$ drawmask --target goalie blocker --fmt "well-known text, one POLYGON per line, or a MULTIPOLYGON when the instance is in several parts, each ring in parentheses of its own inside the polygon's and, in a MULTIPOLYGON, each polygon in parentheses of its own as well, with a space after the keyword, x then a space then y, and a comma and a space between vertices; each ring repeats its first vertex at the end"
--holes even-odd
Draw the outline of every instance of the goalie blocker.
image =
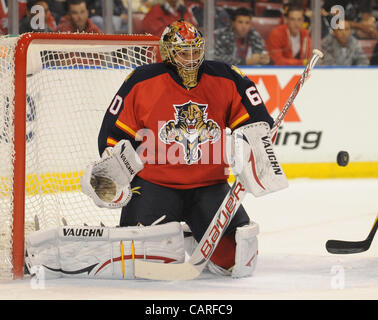
POLYGON ((270 128, 267 122, 257 122, 240 127, 233 132, 231 142, 231 157, 230 162, 234 175, 239 177, 247 191, 257 197, 259 197, 288 187, 288 183, 284 172, 274 152, 273 145, 270 135, 270 128))

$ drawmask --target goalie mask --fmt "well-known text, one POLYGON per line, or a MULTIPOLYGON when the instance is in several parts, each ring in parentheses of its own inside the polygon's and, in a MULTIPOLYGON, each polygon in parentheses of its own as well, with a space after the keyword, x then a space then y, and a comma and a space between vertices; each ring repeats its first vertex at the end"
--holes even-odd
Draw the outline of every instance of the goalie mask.
POLYGON ((176 67, 179 75, 183 81, 183 83, 187 88, 191 88, 197 86, 197 77, 199 68, 204 59, 204 44, 205 42, 199 30, 191 24, 182 20, 179 20, 166 27, 161 37, 160 44, 160 50, 163 61, 171 64, 176 67))

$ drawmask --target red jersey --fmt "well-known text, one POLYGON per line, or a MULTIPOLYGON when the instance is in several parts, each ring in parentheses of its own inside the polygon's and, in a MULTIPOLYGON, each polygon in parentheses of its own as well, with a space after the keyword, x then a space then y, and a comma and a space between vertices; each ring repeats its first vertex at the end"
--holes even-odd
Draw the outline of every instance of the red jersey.
POLYGON ((142 22, 142 27, 144 32, 152 34, 160 37, 166 27, 173 22, 182 19, 191 23, 194 25, 197 25, 194 17, 190 11, 186 9, 186 7, 181 5, 176 9, 171 8, 168 3, 162 4, 164 5, 157 4, 153 6, 150 10, 145 16, 142 22))
MULTIPOLYGON (((77 28, 73 25, 72 21, 69 15, 66 15, 61 18, 57 27, 57 31, 60 32, 70 32, 75 33, 73 32, 78 32, 77 28)), ((82 32, 89 33, 96 33, 101 34, 103 33, 101 29, 96 25, 94 24, 90 18, 88 18, 87 24, 85 30, 82 32)))
POLYGON ((291 45, 290 36, 287 25, 283 24, 273 29, 266 41, 266 46, 269 53, 275 65, 303 65, 303 60, 311 58, 312 49, 311 38, 308 30, 302 28, 300 31, 300 48, 299 52, 295 58, 293 54, 291 45))
POLYGON ((225 139, 225 128, 234 129, 246 123, 265 121, 272 127, 273 122, 253 82, 235 67, 224 63, 205 60, 200 67, 197 86, 189 90, 183 86, 180 78, 170 66, 164 63, 159 63, 138 67, 125 81, 113 99, 105 115, 99 135, 99 151, 101 155, 107 146, 113 146, 122 139, 129 139, 146 165, 138 174, 141 178, 156 184, 179 189, 185 189, 205 186, 227 181, 229 171, 226 156, 225 139))
MULTIPOLYGON (((7 34, 8 32, 8 1, 6 0, 0 0, 0 35, 3 34, 7 34)), ((19 21, 26 13, 26 0, 18 0, 18 13, 19 21)))

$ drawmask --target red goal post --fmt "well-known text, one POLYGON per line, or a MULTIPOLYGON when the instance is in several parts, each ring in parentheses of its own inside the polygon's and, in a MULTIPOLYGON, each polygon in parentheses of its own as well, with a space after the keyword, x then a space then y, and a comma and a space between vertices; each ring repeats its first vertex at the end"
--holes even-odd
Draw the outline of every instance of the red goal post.
MULTIPOLYGON (((113 96, 127 74, 138 65, 155 62, 159 59, 158 44, 159 37, 147 35, 109 35, 74 33, 29 33, 14 37, 0 37, 0 81, 4 82, 0 92, 0 106, 3 110, 0 146, 1 158, 0 165, 11 169, 0 173, 0 221, 2 225, 0 245, 0 278, 22 278, 24 262, 24 240, 26 224, 32 224, 36 214, 42 222, 42 229, 60 224, 63 217, 73 224, 97 224, 100 219, 106 219, 104 212, 96 213, 100 218, 91 221, 94 209, 89 202, 74 214, 75 206, 65 208, 72 202, 81 206, 84 201, 80 196, 78 180, 84 165, 94 153, 93 148, 98 148, 96 143, 87 150, 88 141, 99 127, 99 120, 110 103, 109 97, 113 96), (86 158, 73 164, 67 164, 72 160, 76 160, 83 152, 86 158), (91 126, 93 121, 93 130, 87 132, 85 126, 91 126), (94 118, 87 110, 93 107, 94 118), (68 127, 77 121, 79 125, 68 127), (114 83, 108 87, 114 77, 114 83), (94 87, 94 91, 86 92, 94 87), (8 78, 8 85, 4 84, 8 78), (62 136, 55 135, 55 131, 62 136)), ((112 224, 115 218, 109 218, 112 224)))

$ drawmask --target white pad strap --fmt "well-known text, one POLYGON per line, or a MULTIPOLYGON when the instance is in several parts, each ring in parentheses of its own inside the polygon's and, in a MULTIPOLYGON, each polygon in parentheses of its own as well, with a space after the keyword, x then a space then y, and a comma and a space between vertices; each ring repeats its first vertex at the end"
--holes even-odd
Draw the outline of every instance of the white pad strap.
POLYGON ((106 149, 101 159, 90 164, 81 178, 81 182, 82 192, 91 197, 97 206, 108 208, 119 208, 124 206, 130 201, 132 193, 130 187, 130 183, 136 174, 143 169, 143 163, 128 140, 121 140, 113 149, 106 149))
POLYGON ((27 256, 25 260, 28 269, 32 271, 38 270, 38 275, 47 279, 63 277, 107 279, 134 279, 134 259, 141 259, 161 263, 182 263, 185 258, 183 233, 180 223, 172 222, 166 224, 142 227, 107 228, 103 227, 74 227, 66 226, 32 233, 26 237, 26 246, 27 256))
POLYGON ((257 262, 258 248, 258 241, 257 236, 259 232, 259 227, 257 223, 251 222, 250 224, 242 227, 237 228, 235 236, 236 243, 235 264, 232 270, 232 277, 238 278, 243 277, 248 277, 252 276, 257 262))
POLYGON ((259 227, 257 223, 252 222, 248 225, 236 228, 235 239, 236 243, 235 256, 235 265, 228 270, 218 266, 211 261, 209 261, 208 266, 209 271, 215 274, 223 276, 230 276, 235 278, 250 277, 252 276, 256 266, 257 261, 258 249, 258 241, 257 236, 259 232, 259 227))
POLYGON ((235 130, 232 135, 232 141, 234 145, 231 151, 233 155, 234 161, 232 168, 233 173, 239 176, 247 191, 257 197, 286 188, 288 184, 286 177, 278 161, 273 149, 273 144, 270 135, 270 129, 268 123, 264 122, 256 122, 256 123, 245 125, 235 130))

